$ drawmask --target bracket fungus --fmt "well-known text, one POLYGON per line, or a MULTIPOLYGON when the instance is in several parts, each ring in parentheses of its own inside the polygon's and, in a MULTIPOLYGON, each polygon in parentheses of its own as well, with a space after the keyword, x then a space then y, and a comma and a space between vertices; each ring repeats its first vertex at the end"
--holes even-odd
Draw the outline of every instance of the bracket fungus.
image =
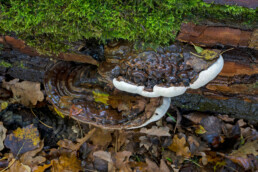
POLYGON ((96 66, 81 64, 76 64, 69 62, 58 62, 51 67, 47 72, 45 76, 44 84, 47 95, 47 99, 51 102, 57 111, 76 120, 103 128, 114 129, 128 129, 141 127, 160 119, 167 111, 170 105, 170 98, 148 98, 134 95, 115 90, 105 87, 105 83, 100 82, 99 76, 96 72, 96 66))
POLYGON ((133 44, 110 44, 105 47, 105 61, 102 61, 99 66, 84 64, 78 64, 71 62, 59 62, 55 64, 46 72, 44 83, 48 99, 54 106, 57 111, 76 120, 104 128, 115 129, 130 129, 142 127, 161 118, 165 115, 170 105, 170 97, 181 95, 189 88, 196 89, 205 85, 217 76, 222 69, 224 62, 222 57, 218 51, 210 51, 211 56, 208 58, 193 53, 193 48, 189 46, 173 45, 164 48, 160 48, 155 51, 151 50, 135 50, 133 44))
MULTIPOLYGON (((205 85, 212 80, 219 74, 223 67, 224 63, 223 57, 220 55, 220 51, 216 50, 205 50, 206 54, 202 54, 202 56, 192 53, 196 50, 189 46, 172 45, 164 48, 160 48, 156 51, 151 50, 135 52, 133 50, 129 51, 130 47, 125 48, 124 44, 122 49, 120 50, 114 47, 109 48, 106 54, 106 58, 113 63, 113 69, 108 69, 109 73, 109 76, 112 75, 112 83, 118 90, 141 95, 145 97, 173 97, 181 95, 188 89, 197 89, 205 85), (115 58, 118 62, 114 63, 115 58)), ((102 74, 107 70, 105 69, 106 61, 101 69, 99 67, 99 73, 102 74)))

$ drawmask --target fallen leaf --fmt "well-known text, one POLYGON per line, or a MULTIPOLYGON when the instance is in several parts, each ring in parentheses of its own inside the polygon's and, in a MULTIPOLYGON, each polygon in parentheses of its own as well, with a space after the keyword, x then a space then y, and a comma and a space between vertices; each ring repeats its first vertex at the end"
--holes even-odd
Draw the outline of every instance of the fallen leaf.
POLYGON ((83 110, 80 105, 76 106, 77 105, 73 104, 70 109, 70 112, 69 116, 76 116, 80 114, 83 110))
POLYGON ((117 152, 115 156, 115 164, 116 168, 120 169, 124 167, 122 166, 126 166, 129 161, 129 158, 132 154, 132 152, 127 151, 123 151, 121 152, 117 152))
POLYGON ((12 132, 14 133, 9 134, 5 140, 4 143, 7 148, 11 149, 11 151, 16 157, 18 154, 22 154, 24 153, 35 149, 38 148, 40 142, 39 133, 36 127, 33 126, 33 124, 30 125, 23 128, 19 128, 14 131, 12 132))
POLYGON ((22 164, 19 160, 13 159, 12 160, 9 164, 9 169, 5 171, 8 172, 31 172, 31 170, 29 166, 22 164))
POLYGON ((204 58, 206 60, 211 60, 215 59, 219 55, 221 51, 219 50, 213 49, 215 50, 204 49, 206 50, 204 50, 200 53, 203 59, 204 58))
POLYGON ((205 129, 202 125, 198 125, 196 129, 195 128, 195 133, 198 134, 203 134, 207 132, 205 129))
POLYGON ((58 141, 57 145, 58 145, 63 148, 69 149, 75 151, 79 150, 82 144, 88 140, 94 133, 96 129, 97 128, 94 128, 88 132, 83 138, 79 139, 77 139, 77 143, 74 143, 70 140, 65 139, 63 140, 58 141))
POLYGON ((184 117, 191 121, 195 124, 200 124, 201 120, 206 117, 208 116, 202 113, 194 112, 195 113, 191 113, 187 115, 183 115, 183 117, 184 117))
POLYGON ((152 161, 148 158, 146 158, 146 163, 148 166, 147 167, 147 171, 150 172, 155 172, 159 171, 159 168, 156 163, 152 161))
POLYGON ((148 137, 144 136, 140 136, 139 138, 140 142, 140 147, 144 146, 146 149, 146 150, 150 150, 149 149, 152 145, 153 144, 149 141, 148 137))
POLYGON ((38 82, 25 81, 19 82, 18 83, 19 79, 15 79, 9 82, 3 81, 3 87, 7 89, 12 91, 14 97, 19 98, 18 100, 19 100, 18 102, 26 106, 30 105, 30 104, 34 105, 38 104, 37 103, 38 100, 39 102, 44 100, 44 95, 42 91, 40 89, 40 83, 38 82))
POLYGON ((2 122, 0 122, 0 151, 4 149, 4 144, 3 143, 6 137, 6 135, 7 129, 4 127, 2 122))
POLYGON ((91 92, 93 93, 95 102, 100 102, 106 104, 104 105, 108 105, 108 103, 107 103, 109 99, 109 94, 105 93, 98 92, 96 91, 91 92))
POLYGON ((7 108, 8 106, 8 102, 4 101, 5 102, 1 102, 1 107, 0 111, 1 111, 7 108))
POLYGON ((169 132, 169 128, 167 127, 159 127, 159 128, 156 126, 152 126, 152 128, 150 129, 145 128, 141 128, 140 133, 144 133, 148 135, 152 135, 160 137, 163 136, 171 136, 171 134, 169 132))
POLYGON ((200 54, 203 50, 204 49, 198 46, 194 45, 193 45, 197 53, 200 54))
POLYGON ((51 163, 52 165, 51 172, 64 172, 62 171, 71 172, 78 172, 82 170, 81 163, 81 161, 77 158, 76 154, 78 153, 75 151, 73 151, 69 154, 62 154, 57 161, 57 159, 52 160, 51 163))
POLYGON ((39 166, 35 167, 34 171, 32 172, 45 172, 45 170, 52 166, 51 162, 50 164, 44 164, 43 166, 39 166))
POLYGON ((162 158, 160 161, 160 167, 159 171, 164 172, 170 172, 169 168, 166 163, 162 158))
POLYGON ((186 141, 184 137, 183 136, 180 140, 176 134, 173 138, 172 144, 171 144, 168 148, 174 152, 176 152, 177 157, 178 156, 181 156, 189 158, 191 155, 190 151, 187 145, 186 146, 186 141))
POLYGON ((96 128, 96 131, 94 133, 94 137, 91 137, 90 139, 93 143, 93 145, 99 145, 103 147, 109 146, 108 145, 112 140, 111 131, 109 130, 104 130, 100 128, 96 128))
POLYGON ((108 162, 112 162, 111 153, 109 152, 104 151, 100 150, 95 152, 94 151, 93 156, 106 161, 108 162))
POLYGON ((248 142, 242 146, 237 150, 235 150, 229 155, 232 156, 247 158, 247 155, 252 154, 255 156, 257 156, 258 154, 258 140, 254 140, 256 141, 248 142))
POLYGON ((35 149, 31 151, 29 151, 21 155, 20 160, 20 161, 22 164, 27 165, 34 171, 35 168, 40 164, 45 162, 46 160, 46 158, 42 156, 36 156, 43 148, 44 147, 44 143, 42 140, 39 145, 39 148, 35 149))

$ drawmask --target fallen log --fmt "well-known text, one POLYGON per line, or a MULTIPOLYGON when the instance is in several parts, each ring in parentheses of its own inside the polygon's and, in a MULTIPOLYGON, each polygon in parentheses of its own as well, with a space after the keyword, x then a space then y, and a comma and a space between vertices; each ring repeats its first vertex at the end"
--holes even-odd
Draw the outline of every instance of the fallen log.
MULTIPOLYGON (((236 49, 226 52, 223 55, 225 62, 222 72, 214 80, 204 87, 197 90, 188 90, 187 94, 178 97, 172 98, 172 104, 186 110, 207 111, 214 113, 222 113, 231 114, 232 116, 239 117, 246 119, 258 121, 257 111, 258 113, 258 98, 257 100, 258 90, 257 84, 258 76, 257 50, 246 48, 236 48, 236 49)), ((46 70, 53 64, 53 60, 46 56, 28 55, 9 47, 6 47, 1 52, 1 63, 0 68, 1 76, 16 78, 23 80, 43 82, 43 78, 46 70)))

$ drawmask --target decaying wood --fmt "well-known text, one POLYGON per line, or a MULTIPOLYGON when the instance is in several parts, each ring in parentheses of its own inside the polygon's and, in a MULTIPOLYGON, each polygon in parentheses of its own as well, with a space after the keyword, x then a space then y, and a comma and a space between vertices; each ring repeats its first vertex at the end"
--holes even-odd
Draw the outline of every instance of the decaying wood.
MULTIPOLYGON (((187 110, 207 111, 211 112, 232 114, 232 115, 246 119, 258 120, 257 111, 258 113, 258 87, 257 83, 258 79, 258 51, 253 49, 236 47, 235 49, 224 53, 223 55, 225 62, 224 68, 218 77, 202 88, 197 90, 188 90, 186 94, 178 97, 172 98, 172 104, 187 110)), ((0 66, 0 76, 7 76, 15 78, 19 78, 23 80, 43 82, 43 78, 45 71, 54 63, 49 57, 43 56, 39 56, 37 54, 26 51, 19 51, 22 49, 26 49, 26 47, 17 45, 15 46, 13 44, 5 45, 5 47, 2 51, 0 59, 11 64, 9 67, 0 66)))

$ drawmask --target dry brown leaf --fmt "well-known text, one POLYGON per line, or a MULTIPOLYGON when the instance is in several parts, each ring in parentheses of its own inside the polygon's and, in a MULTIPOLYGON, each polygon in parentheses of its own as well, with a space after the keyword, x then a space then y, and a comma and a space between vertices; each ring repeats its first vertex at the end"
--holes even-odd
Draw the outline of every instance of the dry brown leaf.
POLYGON ((40 83, 38 82, 25 81, 19 82, 18 83, 19 79, 15 79, 9 82, 7 82, 3 81, 3 87, 7 89, 12 91, 14 98, 18 98, 19 101, 18 102, 26 106, 31 105, 29 104, 36 105, 37 103, 38 100, 39 102, 44 100, 44 95, 42 91, 40 89, 40 83))
POLYGON ((58 141, 57 145, 58 144, 61 147, 75 151, 79 150, 82 144, 88 140, 93 134, 95 132, 96 128, 94 128, 86 134, 85 137, 81 138, 82 139, 77 139, 77 143, 73 143, 72 141, 66 139, 58 141))
POLYGON ((166 172, 170 172, 169 168, 163 159, 161 159, 160 162, 160 170, 158 171, 166 172))
POLYGON ((4 127, 2 122, 0 122, 0 151, 4 149, 4 144, 3 143, 6 137, 6 133, 7 129, 4 127))
POLYGON ((62 154, 57 161, 57 159, 51 161, 52 166, 51 171, 52 172, 78 172, 82 170, 81 163, 81 161, 77 158, 76 154, 78 153, 75 151, 74 151, 69 154, 62 154))
POLYGON ((148 137, 144 136, 140 136, 139 139, 141 142, 140 143, 140 147, 144 146, 148 151, 149 149, 152 145, 153 144, 149 141, 148 137))
POLYGON ((35 167, 36 168, 32 171, 34 172, 45 172, 46 169, 52 166, 51 162, 50 164, 44 164, 43 166, 39 166, 35 167))
POLYGON ((40 164, 46 161, 46 158, 42 156, 36 156, 37 154, 38 153, 43 149, 44 143, 42 140, 39 145, 39 148, 35 149, 36 150, 29 151, 25 153, 20 157, 20 162, 21 160, 22 164, 27 165, 33 170, 40 164))
POLYGON ((178 156, 181 156, 189 158, 191 155, 190 151, 187 145, 186 146, 186 141, 184 137, 183 136, 180 140, 176 134, 173 138, 172 144, 168 147, 171 150, 175 152, 176 152, 177 157, 178 156))
POLYGON ((200 124, 201 120, 206 117, 208 116, 202 113, 194 112, 196 113, 191 113, 187 115, 183 115, 184 117, 191 121, 195 124, 200 124))
POLYGON ((94 151, 93 156, 106 161, 109 162, 113 162, 111 157, 111 153, 109 152, 104 151, 100 150, 95 152, 94 151))
POLYGON ((115 164, 116 168, 120 169, 124 166, 126 166, 129 161, 129 158, 132 154, 132 152, 127 151, 123 151, 121 152, 117 152, 115 156, 115 164))
POLYGON ((96 132, 95 130, 94 137, 93 135, 90 139, 93 143, 93 145, 99 145, 104 147, 108 146, 108 145, 112 140, 111 131, 107 130, 104 130, 100 128, 96 128, 96 132))
POLYGON ((161 136, 171 136, 171 134, 169 132, 169 128, 167 127, 159 127, 159 128, 156 126, 152 126, 152 128, 150 129, 145 128, 141 128, 140 133, 144 133, 148 135, 152 135, 160 137, 161 136))
POLYGON ((31 172, 31 170, 29 166, 23 164, 18 160, 14 159, 13 158, 9 164, 9 166, 10 168, 5 171, 7 172, 31 172))
POLYGON ((254 140, 256 141, 248 142, 237 150, 234 150, 230 155, 230 156, 234 156, 239 157, 247 158, 247 155, 252 154, 255 156, 257 156, 258 154, 258 140, 254 140))
POLYGON ((155 172, 159 171, 159 168, 156 163, 147 158, 146 157, 146 162, 148 166, 147 167, 148 170, 146 171, 151 172, 155 172))

